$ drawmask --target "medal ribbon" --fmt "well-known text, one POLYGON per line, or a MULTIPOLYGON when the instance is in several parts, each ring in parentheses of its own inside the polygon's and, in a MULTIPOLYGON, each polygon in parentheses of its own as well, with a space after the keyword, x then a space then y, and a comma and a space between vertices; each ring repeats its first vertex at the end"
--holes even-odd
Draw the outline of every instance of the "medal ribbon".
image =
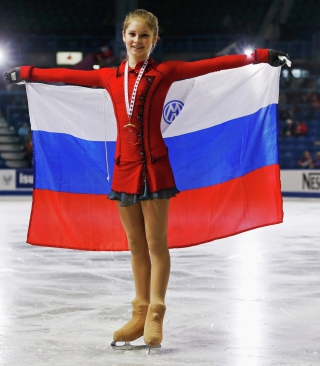
POLYGON ((124 90, 126 107, 126 111, 128 116, 129 121, 130 122, 123 127, 126 127, 128 126, 137 127, 133 124, 131 124, 131 120, 135 101, 137 91, 139 83, 146 68, 148 63, 148 57, 144 62, 143 66, 141 68, 136 80, 133 90, 131 98, 130 104, 129 106, 129 101, 128 80, 128 75, 129 61, 127 61, 125 66, 124 85, 124 90))

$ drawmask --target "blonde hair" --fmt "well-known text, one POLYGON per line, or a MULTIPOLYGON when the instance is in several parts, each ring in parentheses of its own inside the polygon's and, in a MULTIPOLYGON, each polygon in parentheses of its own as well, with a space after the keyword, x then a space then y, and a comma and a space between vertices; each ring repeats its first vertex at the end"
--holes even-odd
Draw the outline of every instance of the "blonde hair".
POLYGON ((123 32, 125 32, 131 21, 135 18, 139 18, 143 19, 154 34, 154 36, 157 36, 158 34, 159 29, 158 24, 158 18, 153 14, 143 9, 137 9, 132 12, 127 14, 123 24, 123 32))

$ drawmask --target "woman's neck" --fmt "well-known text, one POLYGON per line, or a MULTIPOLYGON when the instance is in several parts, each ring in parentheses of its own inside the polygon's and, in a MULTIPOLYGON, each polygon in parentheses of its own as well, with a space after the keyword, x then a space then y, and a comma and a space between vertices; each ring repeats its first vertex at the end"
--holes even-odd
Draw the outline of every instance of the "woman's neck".
POLYGON ((136 64, 140 62, 143 62, 147 59, 139 59, 131 58, 129 57, 128 61, 130 69, 131 68, 135 68, 136 64))

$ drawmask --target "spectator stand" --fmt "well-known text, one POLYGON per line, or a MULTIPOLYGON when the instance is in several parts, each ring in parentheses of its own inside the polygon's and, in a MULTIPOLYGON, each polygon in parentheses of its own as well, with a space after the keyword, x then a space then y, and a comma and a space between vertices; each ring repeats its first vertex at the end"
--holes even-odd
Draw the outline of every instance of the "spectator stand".
MULTIPOLYGON (((17 97, 23 96, 25 99, 25 92, 18 95, 5 92, 1 92, 0 99, 1 100, 0 105, 1 108, 0 113, 0 168, 26 168, 31 167, 30 160, 28 161, 26 153, 26 146, 27 140, 30 136, 29 133, 24 136, 19 136, 18 130, 25 124, 25 128, 30 130, 30 123, 27 105, 16 104, 17 102, 17 97), (1 110, 6 109, 6 119, 1 111, 1 110)), ((19 99, 21 103, 20 97, 19 99)))
POLYGON ((320 83, 319 85, 320 76, 305 72, 295 77, 291 74, 289 78, 285 68, 282 73, 280 85, 279 116, 279 160, 281 169, 299 169, 298 162, 305 151, 309 151, 313 160, 317 153, 320 149, 320 83), (306 126, 302 132, 301 123, 306 126), (282 77, 284 73, 287 77, 282 77))

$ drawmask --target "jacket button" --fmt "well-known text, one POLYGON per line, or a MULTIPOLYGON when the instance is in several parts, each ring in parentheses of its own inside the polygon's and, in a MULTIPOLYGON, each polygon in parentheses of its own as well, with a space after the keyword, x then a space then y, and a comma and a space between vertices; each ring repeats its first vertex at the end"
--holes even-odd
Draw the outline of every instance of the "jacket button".
POLYGON ((140 138, 143 136, 141 134, 137 134, 137 137, 140 138))
POLYGON ((141 150, 140 155, 144 155, 144 151, 143 153, 141 150))

